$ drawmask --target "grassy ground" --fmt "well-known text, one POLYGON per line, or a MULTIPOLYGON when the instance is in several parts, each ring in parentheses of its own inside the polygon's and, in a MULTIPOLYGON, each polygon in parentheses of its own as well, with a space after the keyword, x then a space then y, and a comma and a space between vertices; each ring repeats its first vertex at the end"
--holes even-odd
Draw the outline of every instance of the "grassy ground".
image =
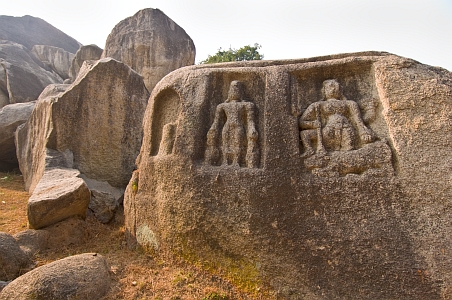
MULTIPOLYGON (((113 280, 112 287, 104 299, 160 299, 164 300, 189 299, 216 300, 247 299, 263 299, 267 297, 260 295, 249 295, 238 290, 227 281, 191 266, 186 265, 181 262, 166 260, 158 257, 154 257, 141 251, 131 251, 126 246, 124 235, 124 215, 120 212, 110 224, 103 224, 97 221, 92 215, 88 215, 86 220, 89 230, 89 238, 87 242, 76 246, 53 249, 37 254, 35 258, 39 266, 71 255, 89 252, 97 252, 106 257, 109 263, 113 280)), ((25 230, 27 226, 26 206, 29 195, 24 190, 24 183, 21 175, 16 173, 0 173, 0 230, 12 234, 25 230)))

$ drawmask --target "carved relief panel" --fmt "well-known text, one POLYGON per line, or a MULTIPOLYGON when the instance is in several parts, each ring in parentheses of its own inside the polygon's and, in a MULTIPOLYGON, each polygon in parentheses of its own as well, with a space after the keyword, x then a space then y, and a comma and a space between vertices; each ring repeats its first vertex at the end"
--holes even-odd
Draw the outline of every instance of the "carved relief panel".
POLYGON ((262 138, 259 133, 258 108, 256 104, 250 97, 250 94, 246 95, 246 83, 239 80, 231 80, 228 86, 227 96, 215 108, 213 120, 210 124, 205 138, 206 144, 204 158, 204 163, 208 165, 217 166, 230 166, 246 168, 258 168, 260 164, 260 141, 262 138))
POLYGON ((293 82, 297 83, 292 88, 292 113, 298 117, 300 148, 300 156, 303 160, 305 167, 314 174, 322 176, 344 176, 348 174, 355 174, 370 173, 378 175, 388 175, 393 173, 392 160, 392 153, 386 137, 386 125, 382 119, 378 117, 378 95, 374 87, 373 79, 365 67, 359 68, 353 67, 349 74, 343 69, 336 73, 333 67, 329 74, 315 74, 319 75, 341 75, 342 79, 334 78, 321 79, 322 77, 308 79, 301 76, 293 76, 293 82), (344 87, 340 82, 345 82, 348 94, 358 98, 350 99, 344 95, 344 87), (318 91, 313 91, 313 85, 318 91), (299 92, 304 88, 306 88, 303 92, 299 92))

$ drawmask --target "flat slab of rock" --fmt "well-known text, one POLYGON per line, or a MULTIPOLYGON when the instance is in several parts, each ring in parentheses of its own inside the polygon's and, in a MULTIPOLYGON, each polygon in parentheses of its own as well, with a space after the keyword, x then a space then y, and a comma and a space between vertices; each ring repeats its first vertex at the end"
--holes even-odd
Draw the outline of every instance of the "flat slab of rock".
POLYGON ((65 258, 40 267, 33 270, 18 278, 7 285, 0 293, 0 298, 5 300, 10 299, 18 300, 23 299, 84 299, 88 300, 95 299, 99 299, 106 294, 110 286, 110 281, 109 268, 104 257, 98 254, 92 253, 86 253, 65 258))
POLYGON ((37 229, 45 227, 74 216, 86 217, 86 212, 90 199, 90 192, 83 179, 79 178, 80 172, 74 169, 53 168, 45 171, 43 176, 30 197, 28 203, 28 219, 30 228, 37 229))
POLYGON ((0 280, 3 281, 13 280, 14 279, 26 271, 26 268, 30 265, 31 261, 27 255, 20 247, 17 241, 10 235, 4 232, 0 232, 0 280))

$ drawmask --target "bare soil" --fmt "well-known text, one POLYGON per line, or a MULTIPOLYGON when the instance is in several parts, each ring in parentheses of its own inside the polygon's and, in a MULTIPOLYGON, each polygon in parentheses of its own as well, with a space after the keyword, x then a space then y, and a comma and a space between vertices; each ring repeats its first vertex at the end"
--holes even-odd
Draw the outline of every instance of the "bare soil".
MULTIPOLYGON (((131 250, 127 248, 124 232, 124 218, 123 213, 119 212, 114 220, 108 224, 101 224, 92 214, 88 214, 86 221, 89 229, 89 238, 87 242, 77 245, 52 249, 39 253, 35 257, 38 266, 72 255, 90 252, 96 252, 106 257, 110 266, 113 282, 110 291, 103 299, 163 299, 181 299, 223 300, 240 299, 269 299, 269 297, 257 292, 251 295, 240 290, 226 280, 195 267, 173 259, 167 259, 138 250, 131 250)), ((6 232, 12 235, 27 229, 27 202, 29 195, 24 190, 23 177, 17 173, 0 173, 0 231, 6 232)))

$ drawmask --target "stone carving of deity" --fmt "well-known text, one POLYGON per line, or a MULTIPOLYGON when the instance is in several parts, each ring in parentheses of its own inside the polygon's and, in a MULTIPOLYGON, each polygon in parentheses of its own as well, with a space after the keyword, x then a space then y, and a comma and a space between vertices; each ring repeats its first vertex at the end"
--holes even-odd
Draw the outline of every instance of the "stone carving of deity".
POLYGON ((214 165, 220 164, 222 165, 243 166, 245 165, 250 168, 258 167, 259 151, 257 143, 258 137, 258 133, 255 126, 255 105, 243 99, 243 87, 241 81, 232 81, 230 85, 228 97, 225 102, 218 105, 216 109, 214 121, 207 134, 207 146, 205 158, 207 163, 214 165))
POLYGON ((373 142, 377 136, 364 124, 358 104, 354 101, 345 99, 340 90, 340 86, 337 80, 333 79, 323 81, 323 88, 324 100, 312 103, 299 119, 300 137, 304 150, 303 157, 307 157, 311 156, 315 153, 324 154, 328 151, 346 151, 356 149, 357 144, 365 144, 373 142))

